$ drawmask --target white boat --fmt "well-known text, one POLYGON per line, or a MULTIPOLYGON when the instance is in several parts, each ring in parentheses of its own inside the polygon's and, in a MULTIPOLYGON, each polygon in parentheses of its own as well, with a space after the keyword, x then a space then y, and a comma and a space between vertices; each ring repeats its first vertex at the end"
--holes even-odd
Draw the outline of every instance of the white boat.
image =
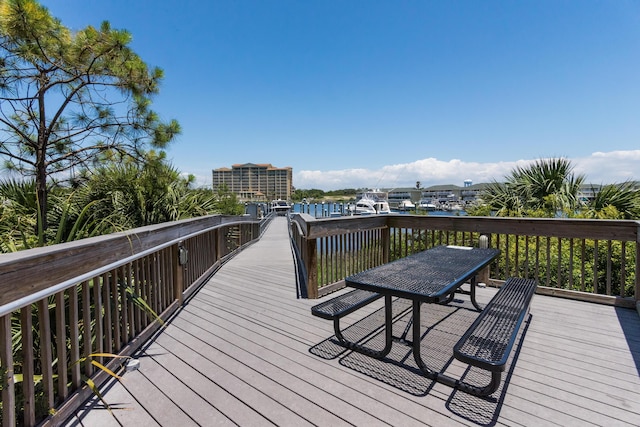
POLYGON ((350 206, 350 213, 353 215, 364 215, 387 214, 391 213, 388 201, 387 200, 386 193, 377 191, 364 192, 361 198, 356 202, 355 206, 350 206))
POLYGON ((452 203, 454 204, 447 204, 446 206, 446 210, 449 211, 458 211, 463 210, 463 208, 460 204, 456 203, 452 203))
POLYGON ((421 209, 429 211, 434 211, 437 209, 437 205, 428 200, 424 199, 423 199, 419 201, 418 208, 421 209))
POLYGON ((416 208, 416 206, 411 200, 407 199, 406 199, 399 202, 398 205, 397 209, 400 210, 412 210, 416 208))
POLYGON ((291 207, 285 200, 277 199, 279 200, 273 200, 271 203, 271 209, 278 215, 284 216, 285 215, 290 211, 291 207))

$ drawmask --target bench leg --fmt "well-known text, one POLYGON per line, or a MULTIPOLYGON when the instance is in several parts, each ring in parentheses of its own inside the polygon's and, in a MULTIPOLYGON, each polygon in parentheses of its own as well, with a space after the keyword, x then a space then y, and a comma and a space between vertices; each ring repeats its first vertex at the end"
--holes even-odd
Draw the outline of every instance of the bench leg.
MULTIPOLYGON (((501 372, 492 372, 491 381, 487 386, 479 387, 471 385, 437 371, 433 370, 426 365, 422 359, 421 354, 421 338, 420 319, 421 315, 420 310, 420 302, 413 300, 413 348, 414 360, 419 368, 427 378, 431 379, 473 395, 480 396, 486 396, 490 395, 497 390, 500 385, 501 379, 501 372)), ((475 296, 473 296, 474 305, 479 309, 475 302, 475 296)), ((472 289, 476 286, 472 279, 472 289)))
POLYGON ((345 339, 343 335, 339 324, 340 320, 339 318, 334 318, 334 329, 335 335, 341 345, 342 345, 350 350, 361 353, 374 358, 380 359, 385 357, 390 352, 392 345, 392 301, 391 296, 385 296, 385 347, 381 350, 375 350, 345 339))

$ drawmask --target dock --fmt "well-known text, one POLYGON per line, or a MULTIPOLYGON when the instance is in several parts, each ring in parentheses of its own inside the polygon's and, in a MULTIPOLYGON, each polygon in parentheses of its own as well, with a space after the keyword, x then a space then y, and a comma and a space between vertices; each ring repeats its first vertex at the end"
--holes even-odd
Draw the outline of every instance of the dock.
MULTIPOLYGON (((121 380, 111 380, 100 390, 106 405, 95 396, 66 421, 66 426, 210 426, 217 425, 264 426, 508 426, 640 426, 640 318, 635 310, 535 294, 530 319, 509 363, 501 388, 487 399, 475 397, 426 379, 416 371, 409 347, 398 344, 386 360, 378 361, 340 348, 333 340, 332 322, 312 316, 309 308, 321 301, 297 298, 294 264, 285 217, 275 217, 260 240, 245 249, 221 267, 138 353, 139 369, 123 373, 121 380)), ((462 296, 449 306, 424 305, 423 328, 428 328, 423 354, 440 367, 471 380, 482 375, 452 361, 451 347, 477 314, 462 296), (444 322, 450 322, 446 334, 437 327, 444 322), (451 324, 458 324, 459 335, 451 333, 451 324)), ((351 334, 365 335, 382 325, 381 300, 344 318, 351 334)), ((396 301, 395 334, 401 335, 409 315, 406 303, 396 301)), ((478 288, 478 301, 487 302, 495 292, 495 288, 478 288)), ((381 338, 375 333, 370 342, 374 347, 381 338)))

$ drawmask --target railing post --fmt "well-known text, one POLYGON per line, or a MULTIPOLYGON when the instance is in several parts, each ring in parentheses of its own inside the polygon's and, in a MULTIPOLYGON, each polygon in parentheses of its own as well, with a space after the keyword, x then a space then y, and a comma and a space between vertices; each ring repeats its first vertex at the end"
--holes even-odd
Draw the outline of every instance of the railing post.
POLYGON ((308 239, 306 242, 306 254, 307 256, 306 261, 308 278, 307 279, 307 295, 309 299, 318 299, 318 276, 317 243, 317 239, 308 239))
POLYGON ((390 228, 387 224, 387 226, 381 230, 382 250, 383 251, 382 256, 382 263, 385 264, 389 262, 390 258, 390 228))
MULTIPOLYGON (((477 283, 488 284, 490 277, 490 267, 488 266, 481 270, 478 274, 478 278, 477 283)), ((480 235, 478 244, 480 248, 489 248, 489 240, 490 242, 489 236, 485 235, 480 235)))

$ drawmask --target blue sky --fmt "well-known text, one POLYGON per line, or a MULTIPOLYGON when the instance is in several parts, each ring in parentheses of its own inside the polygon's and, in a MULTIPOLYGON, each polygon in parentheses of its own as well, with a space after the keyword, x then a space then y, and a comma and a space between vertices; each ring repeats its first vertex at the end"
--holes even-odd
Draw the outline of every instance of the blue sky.
POLYGON ((464 179, 483 182, 504 177, 514 167, 541 158, 567 156, 590 183, 611 183, 640 178, 640 1, 620 0, 443 1, 251 0, 222 1, 184 0, 180 2, 161 0, 45 0, 41 2, 71 30, 108 20, 114 28, 127 29, 133 36, 132 47, 147 63, 165 70, 165 78, 153 107, 164 119, 178 119, 184 131, 168 150, 169 159, 181 172, 194 174, 202 185, 210 185, 211 169, 239 163, 270 163, 277 167, 292 166, 295 188, 335 189, 361 187, 413 187, 418 180, 424 186, 446 183, 461 185, 464 179))

